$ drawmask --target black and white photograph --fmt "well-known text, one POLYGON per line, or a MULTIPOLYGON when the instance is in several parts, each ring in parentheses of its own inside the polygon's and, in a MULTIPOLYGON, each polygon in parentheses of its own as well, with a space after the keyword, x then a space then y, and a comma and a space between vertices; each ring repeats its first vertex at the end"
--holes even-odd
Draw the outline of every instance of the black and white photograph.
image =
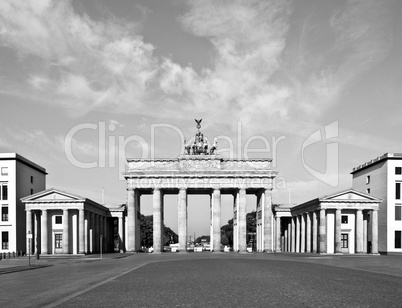
POLYGON ((402 307, 402 0, 0 0, 0 307, 396 307, 402 307))

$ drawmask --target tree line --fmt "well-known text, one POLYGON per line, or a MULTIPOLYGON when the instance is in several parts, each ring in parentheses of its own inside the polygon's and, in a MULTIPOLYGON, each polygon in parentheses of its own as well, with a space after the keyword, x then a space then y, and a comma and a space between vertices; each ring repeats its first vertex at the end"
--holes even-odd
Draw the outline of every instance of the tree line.
MULTIPOLYGON (((153 215, 146 215, 141 214, 141 226, 142 242, 142 246, 147 247, 153 246, 153 215)), ((246 223, 247 235, 246 242, 250 243, 255 240, 256 224, 256 211, 251 212, 246 214, 246 223)), ((221 227, 221 244, 224 245, 233 246, 233 219, 229 219, 227 224, 221 227)), ((167 246, 171 243, 178 243, 178 235, 172 230, 166 226, 164 228, 164 245, 167 246)), ((195 243, 200 243, 204 238, 208 243, 210 240, 210 235, 202 235, 195 240, 195 243)))

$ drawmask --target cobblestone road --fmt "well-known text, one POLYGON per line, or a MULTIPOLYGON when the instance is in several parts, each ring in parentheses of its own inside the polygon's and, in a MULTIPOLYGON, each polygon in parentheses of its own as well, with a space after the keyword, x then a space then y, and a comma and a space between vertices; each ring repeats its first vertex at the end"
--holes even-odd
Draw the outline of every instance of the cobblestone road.
MULTIPOLYGON (((228 254, 190 253, 188 254, 164 254, 160 255, 146 254, 128 255, 122 258, 115 258, 120 255, 108 255, 102 260, 97 258, 65 259, 41 259, 39 265, 47 266, 33 270, 0 274, 0 307, 141 307, 145 306, 154 307, 162 305, 169 307, 234 306, 265 307, 269 306, 308 307, 322 306, 327 307, 402 307, 402 257, 380 256, 329 256, 285 254, 228 254)), ((0 272, 5 267, 3 262, 0 266, 0 272)))

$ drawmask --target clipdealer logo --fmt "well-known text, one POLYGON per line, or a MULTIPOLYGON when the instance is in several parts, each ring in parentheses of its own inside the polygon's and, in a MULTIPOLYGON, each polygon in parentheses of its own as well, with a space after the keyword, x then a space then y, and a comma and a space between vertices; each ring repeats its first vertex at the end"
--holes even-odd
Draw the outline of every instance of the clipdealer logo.
POLYGON ((326 144, 326 160, 325 171, 321 172, 309 166, 305 161, 305 149, 314 144, 321 142, 326 142, 329 140, 336 139, 339 135, 338 121, 334 121, 324 127, 323 135, 320 129, 311 134, 304 142, 302 146, 302 162, 305 169, 312 175, 317 179, 333 187, 337 186, 339 182, 339 153, 338 142, 336 141, 326 144))

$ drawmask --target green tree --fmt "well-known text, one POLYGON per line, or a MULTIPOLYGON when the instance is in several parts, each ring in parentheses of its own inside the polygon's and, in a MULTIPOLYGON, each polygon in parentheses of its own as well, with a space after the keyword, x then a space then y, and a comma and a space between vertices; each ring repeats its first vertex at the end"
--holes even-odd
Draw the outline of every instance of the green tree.
MULTIPOLYGON (((141 219, 140 223, 141 227, 142 245, 148 248, 152 246, 153 246, 153 215, 149 215, 145 216, 146 215, 141 214, 141 219)), ((168 227, 164 226, 164 245, 169 245, 171 242, 176 243, 178 242, 178 235, 172 230, 168 227)))
POLYGON ((195 240, 195 243, 199 243, 197 244, 202 243, 200 242, 204 239, 208 242, 210 242, 210 236, 208 235, 203 235, 199 237, 195 240))
POLYGON ((227 224, 221 227, 221 243, 222 245, 226 245, 233 246, 233 219, 230 219, 227 224))

